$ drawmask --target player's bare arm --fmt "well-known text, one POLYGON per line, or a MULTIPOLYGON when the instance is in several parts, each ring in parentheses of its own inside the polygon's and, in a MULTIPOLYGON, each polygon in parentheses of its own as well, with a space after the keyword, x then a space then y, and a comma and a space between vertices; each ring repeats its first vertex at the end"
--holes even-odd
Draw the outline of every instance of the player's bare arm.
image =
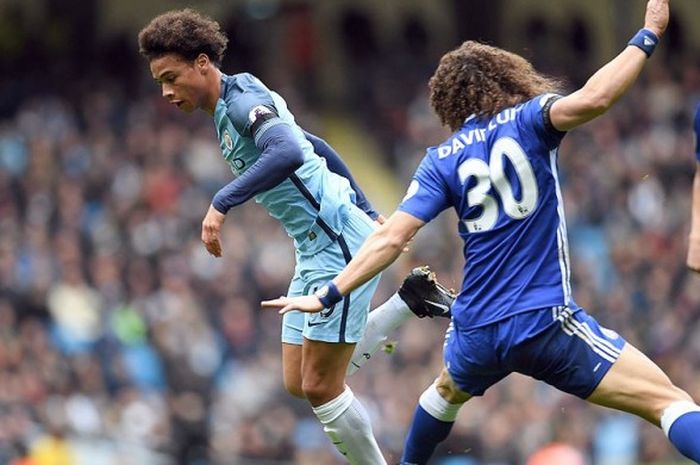
POLYGON ((398 211, 390 216, 383 225, 370 235, 355 257, 345 269, 333 280, 341 294, 345 295, 364 283, 394 262, 417 232, 425 223, 412 215, 398 211))
MULTIPOLYGON (((640 73, 648 57, 648 53, 638 46, 628 45, 620 54, 595 73, 582 88, 571 94, 556 101, 552 106, 550 112, 550 121, 555 128, 562 131, 568 131, 589 121, 603 114, 623 95, 636 79, 640 73)), ((646 45, 653 47, 666 29, 669 18, 669 0, 648 0, 644 28, 651 33, 639 38, 642 46, 646 45)))
POLYGON ((700 273, 700 162, 696 163, 696 168, 693 185, 692 198, 691 223, 691 229, 689 237, 689 245, 687 257, 687 264, 688 268, 696 272, 700 273))
MULTIPOLYGON (((395 261, 415 234, 425 223, 409 214, 397 211, 388 218, 383 225, 378 228, 369 236, 348 266, 332 281, 341 295, 346 295, 369 280, 395 261)), ((280 314, 295 310, 306 312, 319 312, 325 307, 317 295, 290 298, 283 296, 277 299, 262 302, 262 308, 279 309, 280 314)))
POLYGON ((691 226, 689 238, 689 244, 687 258, 686 262, 689 269, 700 273, 700 104, 697 105, 694 122, 694 127, 696 146, 696 156, 697 160, 692 192, 691 226))

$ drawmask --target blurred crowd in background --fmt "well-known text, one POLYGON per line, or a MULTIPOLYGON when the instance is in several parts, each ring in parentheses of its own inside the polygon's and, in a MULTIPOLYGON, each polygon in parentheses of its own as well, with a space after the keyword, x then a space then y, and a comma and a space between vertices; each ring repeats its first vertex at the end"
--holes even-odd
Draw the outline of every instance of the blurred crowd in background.
MULTIPOLYGON (((285 293, 294 265, 292 242, 253 201, 228 213, 223 235, 224 258, 210 258, 199 240, 201 221, 215 191, 232 178, 222 161, 213 126, 205 114, 185 118, 160 98, 155 84, 136 91, 103 79, 79 88, 66 81, 64 89, 22 94, 0 123, 0 465, 116 465, 343 464, 306 404, 283 391, 279 342, 280 316, 260 310, 258 301, 285 293)), ((690 113, 700 97, 700 65, 690 62, 669 66, 661 59, 651 62, 640 81, 608 115, 566 136, 560 158, 573 268, 574 296, 578 303, 657 361, 679 385, 700 400, 700 278, 684 269, 694 163, 690 113)), ((463 409, 451 435, 435 455, 437 465, 634 465, 640 463, 682 463, 660 430, 632 417, 601 409, 514 374, 463 409), (569 463, 534 452, 553 442, 571 446, 569 463)), ((404 186, 427 147, 447 136, 428 107, 425 85, 438 59, 420 50, 420 31, 409 35, 390 63, 367 54, 362 42, 349 52, 362 71, 349 95, 358 104, 345 111, 370 139, 378 140, 385 163, 404 186)), ((397 331, 395 353, 378 355, 348 382, 373 417, 375 434, 390 463, 397 462, 417 398, 439 371, 446 321, 414 319, 397 331)), ((421 232, 403 259, 385 273, 374 303, 384 302, 414 265, 429 263, 445 285, 459 289, 462 263, 454 213, 449 212, 421 232)), ((296 84, 301 75, 274 76, 302 126, 324 136, 323 107, 296 84)))

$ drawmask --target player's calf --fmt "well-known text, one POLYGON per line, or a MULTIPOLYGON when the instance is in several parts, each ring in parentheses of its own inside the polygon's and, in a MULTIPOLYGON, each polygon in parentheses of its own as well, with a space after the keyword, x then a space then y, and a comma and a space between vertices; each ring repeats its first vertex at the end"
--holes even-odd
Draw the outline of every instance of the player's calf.
POLYGON ((460 391, 444 367, 442 372, 433 385, 427 388, 420 397, 405 443, 400 465, 422 465, 427 463, 439 443, 445 440, 449 434, 460 409, 465 402, 470 399, 470 394, 460 391))

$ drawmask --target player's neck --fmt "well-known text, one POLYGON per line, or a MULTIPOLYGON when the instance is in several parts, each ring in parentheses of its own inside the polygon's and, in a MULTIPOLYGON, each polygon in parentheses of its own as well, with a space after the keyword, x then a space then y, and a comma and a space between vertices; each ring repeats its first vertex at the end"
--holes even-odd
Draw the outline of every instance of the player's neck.
POLYGON ((214 72, 209 75, 210 82, 208 84, 208 89, 206 103, 200 108, 211 116, 214 116, 216 105, 221 94, 222 82, 222 77, 223 73, 217 68, 214 68, 214 72))

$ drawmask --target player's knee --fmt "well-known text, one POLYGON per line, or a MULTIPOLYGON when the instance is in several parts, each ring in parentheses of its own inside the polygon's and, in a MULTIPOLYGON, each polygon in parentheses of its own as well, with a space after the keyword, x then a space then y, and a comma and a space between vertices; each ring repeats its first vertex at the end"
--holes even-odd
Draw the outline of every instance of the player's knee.
POLYGON ((460 404, 469 400, 470 396, 459 389, 454 382, 446 369, 443 368, 442 372, 435 382, 435 385, 438 392, 443 399, 452 404, 460 404))
POLYGON ((305 398, 305 396, 302 388, 302 384, 301 373, 295 370, 289 370, 285 368, 283 374, 283 378, 284 386, 288 393, 295 397, 301 398, 305 398))
POLYGON ((694 403, 694 401, 688 393, 682 389, 669 382, 667 386, 660 387, 660 391, 657 395, 657 397, 653 403, 655 407, 655 416, 658 420, 668 406, 675 403, 682 402, 694 403))
POLYGON ((285 388, 289 394, 295 397, 302 399, 306 398, 300 382, 299 381, 293 382, 285 379, 285 388))
POLYGON ((312 405, 320 405, 332 400, 333 396, 332 387, 322 379, 317 377, 305 377, 301 385, 302 397, 308 399, 312 405))
POLYGON ((648 410, 646 418, 654 424, 659 425, 662 417, 667 408, 671 405, 681 403, 694 403, 694 401, 688 393, 682 389, 676 386, 669 381, 662 384, 658 384, 655 389, 644 402, 648 410))

